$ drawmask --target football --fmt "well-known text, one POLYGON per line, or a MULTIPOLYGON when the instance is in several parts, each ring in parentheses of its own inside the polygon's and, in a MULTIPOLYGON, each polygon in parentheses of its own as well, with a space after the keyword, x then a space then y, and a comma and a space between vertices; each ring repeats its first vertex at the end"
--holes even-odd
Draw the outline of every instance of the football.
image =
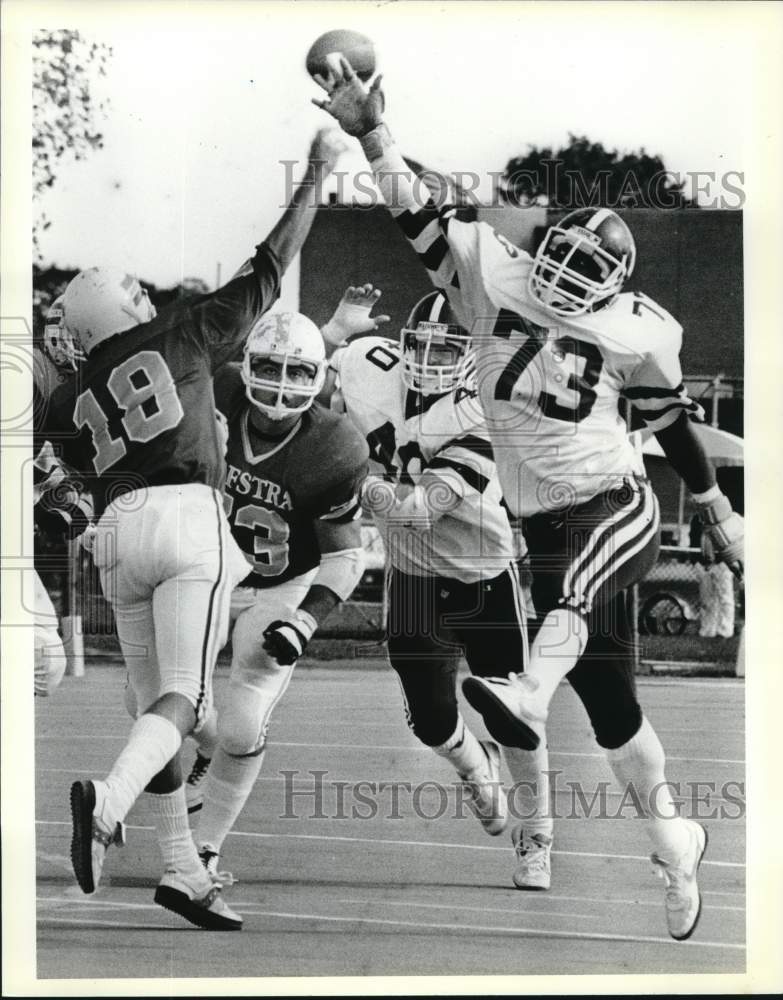
POLYGON ((330 62, 334 63, 340 54, 346 57, 361 80, 365 82, 374 74, 376 61, 373 43, 368 37, 358 32, 346 29, 337 29, 321 35, 313 44, 307 54, 306 61, 306 69, 311 76, 315 74, 326 76, 329 71, 330 62))

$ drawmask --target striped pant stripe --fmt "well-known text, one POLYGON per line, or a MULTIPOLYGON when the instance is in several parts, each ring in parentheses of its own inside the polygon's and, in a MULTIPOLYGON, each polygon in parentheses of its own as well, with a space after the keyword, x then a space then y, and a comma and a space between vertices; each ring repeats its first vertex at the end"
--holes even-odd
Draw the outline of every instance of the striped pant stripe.
POLYGON ((617 527, 621 527, 628 521, 633 521, 643 501, 643 495, 638 493, 631 504, 621 508, 594 529, 578 556, 566 574, 563 585, 563 593, 566 597, 576 589, 575 582, 596 558, 599 549, 607 543, 613 530, 617 527))
POLYGON ((658 501, 650 490, 650 504, 646 505, 646 510, 651 511, 652 519, 642 528, 641 532, 614 550, 613 554, 603 569, 590 583, 584 591, 584 599, 590 607, 598 591, 610 574, 618 571, 621 566, 640 553, 657 533, 660 519, 658 501))
POLYGON ((585 548, 578 558, 575 566, 567 573, 564 581, 563 594, 566 603, 575 605, 585 611, 589 611, 598 590, 608 577, 644 548, 657 531, 659 518, 657 501, 649 485, 645 484, 632 505, 617 512, 601 524, 591 535, 585 548))
POLYGON ((218 574, 211 591, 207 615, 202 651, 199 692, 195 708, 197 721, 201 721, 201 714, 204 707, 210 677, 219 652, 218 645, 224 624, 222 619, 226 609, 225 594, 229 579, 229 574, 225 554, 226 544, 224 535, 226 524, 218 494, 214 492, 213 496, 216 510, 218 533, 218 574))
POLYGON ((527 634, 527 619, 522 588, 515 567, 510 567, 507 571, 511 579, 511 586, 516 612, 517 619, 522 637, 523 657, 522 672, 527 672, 529 661, 529 646, 527 634))

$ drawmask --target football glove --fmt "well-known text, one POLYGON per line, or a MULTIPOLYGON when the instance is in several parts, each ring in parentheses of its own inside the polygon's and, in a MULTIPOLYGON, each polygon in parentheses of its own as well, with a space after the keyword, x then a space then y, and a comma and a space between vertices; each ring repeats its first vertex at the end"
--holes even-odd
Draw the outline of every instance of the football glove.
POLYGON ((64 536, 68 539, 74 539, 80 536, 89 526, 91 509, 86 509, 81 503, 63 502, 57 497, 50 498, 46 493, 35 507, 34 514, 35 525, 50 539, 55 540, 64 536))
POLYGON ((293 665, 303 653, 317 626, 315 618, 307 612, 298 608, 290 621, 275 620, 263 632, 264 641, 263 649, 278 661, 281 666, 293 665))
POLYGON ((727 497, 721 493, 712 501, 705 503, 696 503, 700 515, 705 533, 713 547, 716 560, 727 564, 736 577, 742 580, 744 573, 744 519, 734 511, 727 497))

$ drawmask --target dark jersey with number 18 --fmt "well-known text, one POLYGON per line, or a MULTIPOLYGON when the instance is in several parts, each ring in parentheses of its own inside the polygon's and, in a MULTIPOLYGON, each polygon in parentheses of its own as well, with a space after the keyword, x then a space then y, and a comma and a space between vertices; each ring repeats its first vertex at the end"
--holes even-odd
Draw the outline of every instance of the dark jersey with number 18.
POLYGON ((200 483, 220 489, 224 470, 222 443, 218 438, 212 377, 214 371, 237 354, 254 321, 270 307, 279 293, 280 265, 272 251, 262 243, 248 267, 218 291, 173 305, 149 322, 109 338, 92 351, 71 382, 58 388, 42 411, 37 430, 38 438, 51 440, 57 454, 86 478, 86 486, 93 491, 97 517, 113 499, 131 490, 162 485, 200 483))

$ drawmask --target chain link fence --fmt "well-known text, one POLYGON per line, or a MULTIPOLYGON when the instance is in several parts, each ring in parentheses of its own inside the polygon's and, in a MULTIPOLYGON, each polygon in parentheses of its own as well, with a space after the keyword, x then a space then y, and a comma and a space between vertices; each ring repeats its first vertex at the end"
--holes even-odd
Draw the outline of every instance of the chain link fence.
MULTIPOLYGON (((699 548, 663 546, 658 560, 646 579, 633 588, 632 603, 638 650, 637 671, 644 673, 707 669, 724 673, 735 673, 739 640, 745 619, 744 589, 724 566, 706 563, 699 548)), ((334 614, 319 633, 316 655, 341 657, 355 653, 357 642, 378 644, 382 642, 385 618, 385 573, 383 547, 376 530, 368 525, 362 527, 367 557, 366 573, 351 600, 334 614)), ((79 557, 81 580, 73 591, 76 607, 68 607, 68 559, 66 547, 42 542, 37 555, 37 567, 61 615, 81 616, 83 634, 111 647, 115 626, 111 607, 102 596, 98 574, 88 553, 81 551, 79 557)))

